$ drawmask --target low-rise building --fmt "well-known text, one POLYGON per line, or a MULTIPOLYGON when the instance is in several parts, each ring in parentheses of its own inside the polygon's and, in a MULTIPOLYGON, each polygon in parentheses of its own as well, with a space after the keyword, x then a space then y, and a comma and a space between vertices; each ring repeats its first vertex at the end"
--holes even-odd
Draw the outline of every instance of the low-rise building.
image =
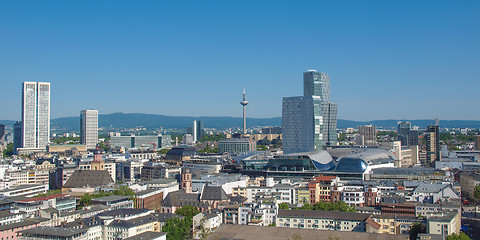
POLYGON ((333 230, 336 231, 347 231, 366 232, 366 221, 370 218, 370 214, 343 212, 326 211, 304 210, 279 210, 279 212, 276 221, 276 226, 281 227, 308 229, 333 230))
POLYGON ((91 203, 106 206, 110 208, 111 210, 120 209, 129 209, 134 207, 134 205, 133 200, 128 199, 131 198, 126 196, 111 195, 109 196, 91 199, 91 203))

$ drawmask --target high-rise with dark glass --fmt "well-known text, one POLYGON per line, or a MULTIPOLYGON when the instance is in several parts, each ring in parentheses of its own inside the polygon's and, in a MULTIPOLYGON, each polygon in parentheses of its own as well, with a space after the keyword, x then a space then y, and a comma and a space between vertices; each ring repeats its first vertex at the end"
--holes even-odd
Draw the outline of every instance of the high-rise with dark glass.
POLYGON ((398 140, 401 141, 401 145, 404 146, 411 146, 418 145, 418 139, 419 131, 411 128, 411 123, 409 122, 399 122, 398 125, 398 131, 397 129, 398 136, 398 140))
POLYGON ((337 104, 330 102, 330 80, 328 74, 313 70, 309 70, 303 74, 304 92, 304 96, 300 97, 286 97, 283 99, 282 114, 282 135, 283 150, 285 154, 299 152, 320 151, 324 146, 336 144, 337 138, 336 130, 337 116, 337 104))

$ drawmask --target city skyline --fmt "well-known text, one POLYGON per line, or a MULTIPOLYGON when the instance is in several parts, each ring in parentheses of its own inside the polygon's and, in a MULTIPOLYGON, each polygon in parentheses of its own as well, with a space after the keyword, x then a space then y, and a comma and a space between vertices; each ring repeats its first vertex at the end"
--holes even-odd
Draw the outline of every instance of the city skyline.
POLYGON ((335 80, 331 85, 331 99, 341 106, 337 118, 353 120, 398 119, 448 119, 479 120, 480 113, 473 111, 475 104, 471 99, 479 85, 476 57, 480 51, 475 23, 480 20, 477 14, 480 3, 467 1, 460 4, 445 1, 389 3, 385 2, 365 3, 350 1, 339 3, 306 2, 302 4, 294 3, 220 3, 213 4, 193 3, 138 3, 118 2, 114 4, 85 2, 80 5, 60 1, 48 5, 41 2, 1 2, 0 7, 4 10, 0 18, 0 28, 6 37, 0 40, 0 57, 3 97, 11 102, 2 109, 1 120, 20 120, 18 86, 25 81, 52 82, 52 118, 75 116, 82 109, 98 109, 101 113, 134 112, 180 116, 241 116, 237 92, 244 87, 249 89, 249 101, 256 103, 249 107, 249 117, 280 117, 282 97, 296 95, 302 89, 294 83, 301 77, 300 73, 312 68, 327 72, 335 80), (93 96, 78 102, 75 96, 87 91, 93 96), (458 86, 458 91, 452 91, 451 82, 458 86), (131 97, 123 97, 126 88, 131 97))

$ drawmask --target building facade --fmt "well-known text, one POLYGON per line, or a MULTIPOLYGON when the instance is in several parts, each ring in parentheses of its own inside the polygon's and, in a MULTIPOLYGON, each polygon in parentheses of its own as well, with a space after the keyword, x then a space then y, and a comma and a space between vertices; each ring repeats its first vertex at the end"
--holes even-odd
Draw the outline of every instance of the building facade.
POLYGON ((330 80, 328 74, 319 72, 315 70, 310 70, 304 73, 304 96, 298 97, 286 97, 283 99, 282 112, 282 120, 283 148, 285 154, 301 152, 320 151, 325 146, 336 144, 337 138, 336 130, 337 116, 337 104, 330 102, 330 80))
POLYGON ((96 146, 98 142, 98 110, 82 110, 80 114, 80 143, 86 145, 88 150, 89 149, 95 149, 96 146))
POLYGON ((49 144, 50 130, 50 83, 46 82, 24 82, 22 90, 22 141, 21 148, 39 148, 43 149, 49 144))

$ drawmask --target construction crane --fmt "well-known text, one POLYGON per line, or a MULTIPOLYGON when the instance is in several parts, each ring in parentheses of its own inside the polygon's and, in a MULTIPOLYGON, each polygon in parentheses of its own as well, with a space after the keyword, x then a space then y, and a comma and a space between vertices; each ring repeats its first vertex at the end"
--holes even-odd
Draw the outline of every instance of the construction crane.
POLYGON ((158 143, 148 143, 146 144, 151 144, 153 147, 153 151, 155 152, 157 144, 158 143))

